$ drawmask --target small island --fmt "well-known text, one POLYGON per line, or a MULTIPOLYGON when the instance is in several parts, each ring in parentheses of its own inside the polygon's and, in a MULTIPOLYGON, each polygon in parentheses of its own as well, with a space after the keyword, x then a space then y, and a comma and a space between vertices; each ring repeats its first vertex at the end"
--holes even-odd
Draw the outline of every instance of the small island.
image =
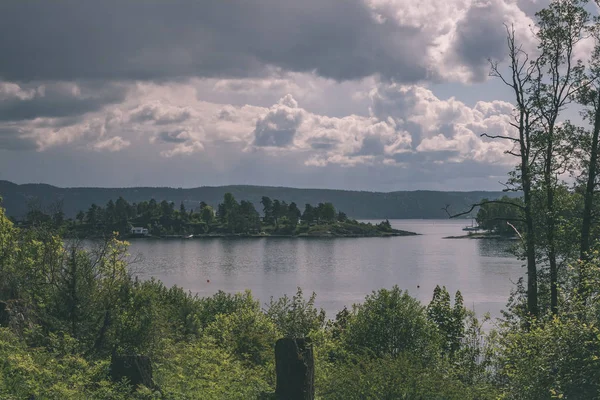
POLYGON ((482 200, 481 205, 478 210, 475 220, 477 224, 476 226, 468 226, 463 229, 466 233, 462 235, 457 235, 444 237, 444 239, 480 239, 511 240, 518 239, 519 235, 518 232, 523 231, 523 218, 520 207, 522 203, 522 199, 505 196, 497 200, 482 200))
POLYGON ((90 238, 104 237, 113 232, 118 232, 120 237, 126 239, 181 239, 231 237, 385 237, 418 235, 415 233, 394 229, 387 219, 377 224, 360 222, 347 216, 344 212, 337 210, 332 203, 305 204, 304 211, 300 210, 296 203, 283 201, 262 196, 262 216, 251 202, 243 200, 238 202, 231 193, 226 193, 216 209, 204 202, 199 202, 197 207, 188 210, 182 202, 177 209, 174 203, 165 200, 158 202, 154 199, 131 204, 121 197, 114 201, 110 200, 104 207, 93 204, 85 211, 79 211, 74 219, 67 219, 60 211, 48 213, 32 209, 21 223, 23 227, 50 224, 59 229, 65 237, 90 238))

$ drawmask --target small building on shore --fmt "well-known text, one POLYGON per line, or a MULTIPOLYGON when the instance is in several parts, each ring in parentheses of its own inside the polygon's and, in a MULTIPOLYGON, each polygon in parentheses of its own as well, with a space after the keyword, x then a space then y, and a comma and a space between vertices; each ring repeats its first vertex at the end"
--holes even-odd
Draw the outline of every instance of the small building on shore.
POLYGON ((147 236, 149 235, 149 231, 147 228, 139 227, 132 227, 130 231, 130 232, 132 235, 143 236, 147 236))

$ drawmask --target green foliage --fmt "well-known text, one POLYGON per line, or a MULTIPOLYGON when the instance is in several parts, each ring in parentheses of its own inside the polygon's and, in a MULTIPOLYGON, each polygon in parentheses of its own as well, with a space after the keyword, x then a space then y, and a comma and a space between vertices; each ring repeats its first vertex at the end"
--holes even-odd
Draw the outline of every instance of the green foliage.
POLYGON ((497 200, 502 203, 489 202, 486 198, 483 200, 476 217, 477 224, 481 228, 498 234, 507 235, 515 235, 515 229, 509 225, 510 222, 519 232, 523 232, 524 216, 521 208, 522 204, 522 200, 518 198, 510 198, 505 196, 497 200))
POLYGON ((261 393, 272 391, 269 378, 269 370, 259 367, 250 367, 239 360, 229 352, 221 347, 216 345, 210 337, 205 337, 201 342, 185 343, 175 343, 163 342, 162 353, 159 359, 164 360, 157 364, 156 373, 157 384, 161 387, 165 398, 181 400, 204 399, 209 400, 232 399, 246 400, 258 398, 261 393))
POLYGON ((503 387, 507 399, 521 399, 525 400, 558 398, 573 399, 596 399, 600 394, 600 333, 597 324, 587 324, 574 317, 561 316, 541 324, 535 324, 528 330, 508 331, 500 338, 498 364, 498 380, 503 387))
POLYGON ((450 296, 445 287, 440 288, 438 284, 434 290, 433 298, 427 308, 427 315, 430 321, 436 324, 443 342, 443 347, 444 351, 451 355, 460 349, 461 343, 464 336, 465 327, 464 322, 467 313, 463 305, 463 299, 459 290, 456 294, 454 307, 452 306, 450 296))
POLYGON ((0 394, 0 398, 8 400, 35 398, 63 400, 61 399, 120 399, 137 398, 131 396, 128 389, 120 384, 112 383, 108 378, 108 365, 106 361, 88 361, 80 355, 71 353, 77 346, 73 339, 66 336, 50 336, 51 343, 49 349, 37 348, 30 348, 12 332, 5 328, 0 328, 0 394))
POLYGON ((419 302, 404 291, 400 290, 398 286, 394 286, 391 290, 382 289, 367 296, 364 303, 354 306, 353 314, 348 323, 345 333, 345 341, 349 348, 359 351, 365 350, 370 354, 380 357, 395 357, 402 353, 417 355, 425 360, 433 357, 437 354, 439 345, 439 338, 434 325, 428 320, 426 310, 419 302))
POLYGON ((387 219, 376 225, 376 229, 383 232, 393 232, 393 230, 389 221, 387 219))
POLYGON ((394 357, 386 356, 375 358, 364 357, 342 364, 331 375, 326 388, 322 393, 321 398, 334 400, 369 399, 404 399, 408 400, 451 399, 461 400, 476 399, 497 399, 493 391, 479 392, 464 384, 454 377, 448 367, 443 365, 424 365, 403 354, 394 357))
POLYGON ((273 348, 278 335, 277 329, 273 323, 261 310, 258 301, 253 301, 250 296, 250 301, 246 303, 246 307, 241 307, 228 314, 218 314, 213 322, 208 325, 205 331, 207 335, 213 337, 218 345, 225 349, 231 349, 232 353, 242 361, 246 361, 254 365, 265 365, 274 361, 274 355, 273 348))
POLYGON ((285 337, 306 337, 312 332, 316 331, 322 328, 325 322, 325 313, 323 309, 319 310, 314 307, 316 295, 314 292, 308 300, 304 300, 301 288, 298 288, 297 293, 290 299, 286 294, 277 300, 271 299, 266 310, 267 317, 271 319, 281 334, 285 337))

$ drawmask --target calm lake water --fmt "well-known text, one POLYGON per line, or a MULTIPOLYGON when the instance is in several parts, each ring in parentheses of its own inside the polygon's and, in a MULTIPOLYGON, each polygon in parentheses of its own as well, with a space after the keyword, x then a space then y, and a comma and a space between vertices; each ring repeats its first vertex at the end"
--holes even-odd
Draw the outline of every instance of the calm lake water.
POLYGON ((272 296, 293 295, 300 286, 306 295, 317 292, 317 305, 325 309, 329 318, 344 307, 363 300, 371 291, 381 288, 389 288, 396 284, 426 304, 431 298, 433 290, 437 284, 444 285, 452 292, 461 289, 466 305, 480 315, 488 311, 496 317, 505 304, 513 284, 524 272, 521 263, 507 252, 513 241, 455 239, 442 239, 446 236, 464 234, 465 221, 445 220, 390 220, 394 228, 420 233, 420 236, 384 238, 259 238, 234 239, 156 240, 140 239, 131 241, 131 254, 140 256, 141 260, 131 267, 140 278, 156 277, 168 285, 177 285, 203 296, 211 295, 217 291, 237 292, 249 289, 264 305, 272 296))

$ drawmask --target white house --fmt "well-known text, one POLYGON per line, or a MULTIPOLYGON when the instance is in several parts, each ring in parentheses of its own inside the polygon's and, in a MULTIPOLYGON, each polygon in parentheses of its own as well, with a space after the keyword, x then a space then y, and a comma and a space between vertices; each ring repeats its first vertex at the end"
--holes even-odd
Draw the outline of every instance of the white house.
POLYGON ((130 233, 136 235, 148 235, 149 232, 147 228, 139 227, 132 227, 130 233))

